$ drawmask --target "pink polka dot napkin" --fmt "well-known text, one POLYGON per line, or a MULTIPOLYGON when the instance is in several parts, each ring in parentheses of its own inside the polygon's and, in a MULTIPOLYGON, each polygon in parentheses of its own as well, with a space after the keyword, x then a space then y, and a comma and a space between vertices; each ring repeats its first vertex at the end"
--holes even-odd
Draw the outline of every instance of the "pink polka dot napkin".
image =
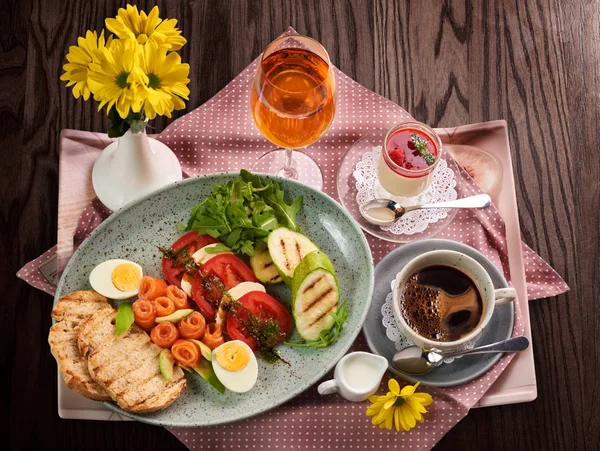
MULTIPOLYGON (((510 362, 513 355, 504 357, 488 372, 474 381, 449 389, 422 389, 433 395, 434 399, 424 422, 408 433, 383 430, 373 426, 365 413, 369 403, 349 403, 336 396, 320 397, 314 386, 293 400, 259 416, 227 425, 202 428, 173 428, 169 429, 189 448, 229 450, 246 449, 358 449, 429 449, 468 412, 486 392, 510 362)), ((257 59, 225 88, 203 105, 174 122, 158 137, 176 153, 187 176, 249 168, 262 154, 275 147, 259 133, 254 125, 249 110, 249 88, 257 63, 257 59)), ((336 117, 326 135, 308 150, 322 168, 324 177, 324 192, 336 199, 336 172, 342 157, 353 142, 372 131, 389 128, 397 123, 412 118, 404 109, 360 85, 336 69, 338 100, 336 117)), ((459 211, 451 225, 435 237, 460 241, 481 251, 497 265, 510 281, 504 222, 496 208, 474 211, 459 211)), ((568 287, 552 268, 523 243, 529 299, 562 294, 568 287)), ((52 259, 57 251, 53 248, 21 269, 17 275, 32 285, 51 294, 55 292, 51 274, 44 276, 39 269, 40 264, 52 259)), ((110 213, 96 198, 81 215, 74 238, 74 249, 110 213)), ((482 192, 476 182, 479 170, 476 165, 460 171, 459 197, 482 192)), ((368 236, 375 263, 398 245, 368 236)), ((446 145, 461 143, 459 128, 439 130, 446 145)), ((498 123, 465 126, 468 133, 485 134, 498 123)), ((523 333, 523 323, 517 308, 514 335, 523 333)), ((368 350, 361 335, 351 350, 368 350)), ((463 163, 457 146, 456 160, 463 163)), ((286 33, 296 33, 290 28, 286 33)))

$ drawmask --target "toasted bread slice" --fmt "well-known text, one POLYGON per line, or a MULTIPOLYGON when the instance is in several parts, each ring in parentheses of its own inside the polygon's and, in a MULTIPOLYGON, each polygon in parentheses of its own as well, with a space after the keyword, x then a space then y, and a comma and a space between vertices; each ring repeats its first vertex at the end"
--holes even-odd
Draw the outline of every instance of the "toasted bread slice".
POLYGON ((161 348, 153 343, 147 333, 134 324, 122 336, 117 336, 115 326, 116 311, 101 310, 93 314, 79 329, 78 344, 81 354, 88 358, 88 369, 93 378, 106 390, 114 401, 123 409, 131 412, 144 413, 163 409, 176 400, 186 387, 186 381, 182 370, 178 367, 174 368, 172 382, 167 382, 160 372, 159 359, 161 348))
POLYGON ((80 291, 61 297, 52 310, 52 315, 58 322, 50 328, 48 339, 52 354, 55 358, 60 372, 67 386, 74 391, 94 400, 110 400, 108 393, 97 383, 92 379, 87 367, 87 360, 81 356, 77 344, 77 335, 80 324, 96 311, 103 309, 114 311, 106 298, 93 291, 80 291))

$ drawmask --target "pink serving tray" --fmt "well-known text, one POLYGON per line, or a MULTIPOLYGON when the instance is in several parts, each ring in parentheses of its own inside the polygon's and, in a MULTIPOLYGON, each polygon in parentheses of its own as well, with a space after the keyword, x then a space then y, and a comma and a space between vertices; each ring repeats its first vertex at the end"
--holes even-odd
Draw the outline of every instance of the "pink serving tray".
MULTIPOLYGON (((480 149, 494 157, 499 164, 497 173, 499 182, 489 193, 506 223, 506 237, 511 280, 521 300, 527 298, 514 179, 506 125, 505 120, 441 131, 448 151, 460 160, 462 152, 480 149)), ((73 236, 82 211, 95 196, 91 182, 91 173, 94 162, 102 149, 112 141, 104 134, 71 130, 65 130, 61 133, 59 171, 58 254, 58 268, 63 268, 73 252, 73 236)), ((518 354, 496 382, 475 407, 480 407, 533 401, 537 395, 537 389, 532 346, 527 351, 518 354)), ((87 399, 69 390, 59 376, 58 391, 58 415, 64 419, 82 419, 114 421, 127 419, 106 409, 101 403, 87 399)), ((520 302, 526 334, 531 341, 531 332, 528 302, 520 302)))

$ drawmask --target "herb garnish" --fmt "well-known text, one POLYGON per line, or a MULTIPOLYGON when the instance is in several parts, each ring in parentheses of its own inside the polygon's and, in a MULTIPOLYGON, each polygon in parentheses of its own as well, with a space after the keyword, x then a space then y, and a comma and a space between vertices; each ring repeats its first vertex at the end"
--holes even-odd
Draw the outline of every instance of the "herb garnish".
POLYGON ((337 310, 338 311, 329 314, 334 318, 334 323, 330 329, 325 330, 320 332, 319 340, 313 341, 308 341, 304 340, 297 343, 284 342, 286 345, 300 347, 306 347, 321 348, 326 347, 334 343, 338 338, 342 330, 349 313, 346 307, 346 301, 344 301, 337 310))
POLYGON ((435 163, 435 158, 433 154, 427 149, 428 141, 423 139, 416 134, 412 134, 411 137, 412 143, 414 144, 415 148, 420 154, 424 159, 429 166, 435 163))
POLYGON ((247 319, 241 319, 240 321, 242 325, 246 330, 249 336, 253 337, 257 342, 259 348, 270 348, 278 342, 280 334, 280 325, 278 321, 272 318, 268 318, 264 320, 260 319, 250 311, 247 311, 247 319))
POLYGON ((284 359, 281 355, 279 351, 273 348, 261 350, 259 356, 266 362, 272 364, 278 363, 280 361, 290 366, 290 363, 284 359))
POLYGON ((171 248, 158 246, 158 248, 164 258, 166 258, 173 262, 174 266, 183 267, 187 273, 194 273, 198 268, 198 266, 194 260, 188 254, 186 247, 176 251, 171 248))
POLYGON ((267 351, 279 342, 281 330, 279 322, 273 318, 261 319, 250 311, 242 306, 241 302, 228 298, 222 300, 221 304, 226 311, 234 316, 241 324, 245 331, 245 335, 253 338, 256 342, 258 348, 262 351, 267 351))
POLYGON ((296 221, 296 216, 302 205, 302 196, 297 197, 291 204, 287 204, 284 198, 285 193, 276 181, 268 178, 264 179, 245 170, 240 170, 240 176, 226 185, 216 185, 207 199, 192 209, 187 225, 179 227, 188 231, 195 230, 202 234, 208 234, 221 240, 223 244, 237 254, 253 255, 256 242, 265 241, 270 232, 278 227, 283 226, 295 231, 302 232, 296 221))

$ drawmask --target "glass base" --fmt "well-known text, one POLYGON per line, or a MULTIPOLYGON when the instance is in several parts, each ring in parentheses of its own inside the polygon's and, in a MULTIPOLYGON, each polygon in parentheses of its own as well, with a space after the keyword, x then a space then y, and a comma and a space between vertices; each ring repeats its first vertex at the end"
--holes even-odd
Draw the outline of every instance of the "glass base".
POLYGON ((288 173, 282 169, 285 167, 286 149, 277 149, 263 155, 260 159, 256 161, 252 167, 252 171, 255 172, 276 175, 296 180, 319 190, 322 190, 323 184, 323 178, 321 170, 317 163, 308 155, 295 149, 292 154, 292 171, 288 173))

